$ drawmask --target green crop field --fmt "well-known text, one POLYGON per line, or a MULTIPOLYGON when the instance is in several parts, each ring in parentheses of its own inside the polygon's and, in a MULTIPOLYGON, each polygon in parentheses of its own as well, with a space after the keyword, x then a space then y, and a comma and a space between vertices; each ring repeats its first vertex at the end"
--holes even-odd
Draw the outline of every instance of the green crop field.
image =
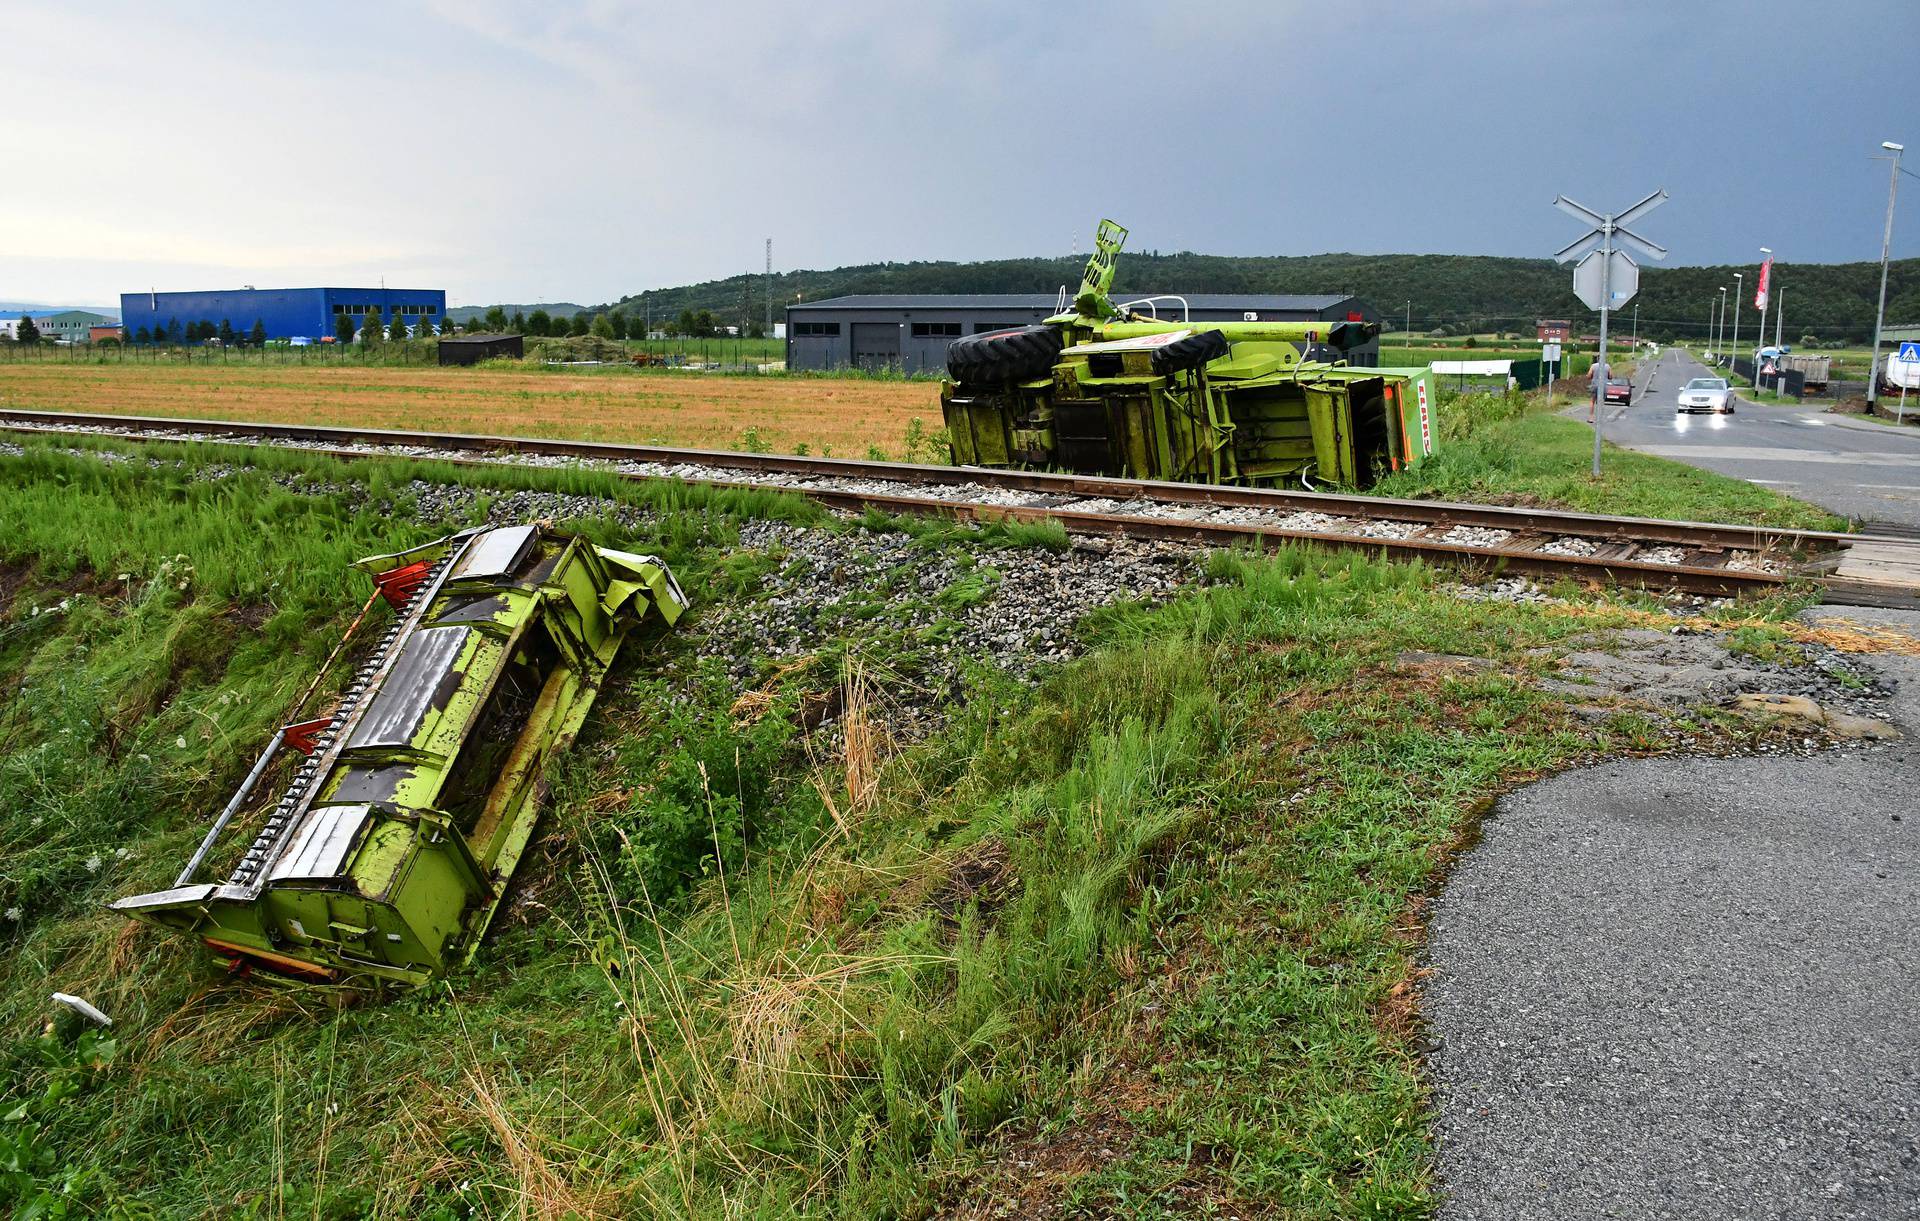
POLYGON ((1305 550, 1194 560, 1186 587, 1159 606, 1123 602, 1067 624, 1077 653, 1022 680, 992 651, 940 672, 969 616, 1032 564, 1072 560, 1058 530, 832 520, 806 501, 555 471, 485 471, 219 448, 31 442, 0 465, 0 1213, 109 1217, 902 1217, 934 1214, 1407 1216, 1436 1206, 1414 984, 1424 903, 1501 788, 1600 753, 1664 749, 1665 739, 1635 713, 1584 721, 1533 678, 1610 626, 1649 620, 1631 599, 1513 604, 1456 599, 1433 570, 1305 550), (554 781, 545 822, 473 967, 419 992, 277 987, 215 975, 194 947, 104 912, 103 902, 168 880, 364 595, 346 562, 428 538, 504 504, 565 517, 598 540, 664 554, 696 601, 681 627, 631 644, 554 781), (795 612, 767 589, 812 589, 798 645, 781 657, 755 642, 795 612), (82 994, 115 1018, 98 1034, 49 1020, 52 990, 82 994), (1410 649, 1489 658, 1491 666, 1436 670, 1407 660, 1410 649), (903 699, 924 709, 914 733, 890 730, 903 699))

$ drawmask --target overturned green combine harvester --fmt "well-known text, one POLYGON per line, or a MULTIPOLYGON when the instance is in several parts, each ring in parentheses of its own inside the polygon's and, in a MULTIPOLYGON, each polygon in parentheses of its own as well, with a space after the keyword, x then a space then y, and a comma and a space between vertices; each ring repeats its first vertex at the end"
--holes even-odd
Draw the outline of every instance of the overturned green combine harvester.
POLYGON ((349 638, 384 596, 396 617, 328 715, 284 726, 273 737, 170 889, 118 900, 115 911, 198 936, 231 966, 318 981, 358 974, 421 983, 466 961, 486 928, 532 832, 546 764, 578 731, 621 642, 651 608, 671 625, 687 604, 667 566, 652 557, 605 549, 538 524, 466 531, 406 552, 360 561, 376 585, 349 638), (224 882, 194 881, 230 821, 245 808, 283 747, 306 756, 224 882))
POLYGON ((1082 284, 1070 308, 1038 325, 960 338, 948 348, 949 379, 942 386, 943 413, 955 464, 1038 469, 1166 481, 1258 485, 1322 483, 1362 489, 1386 474, 1416 464, 1434 449, 1430 369, 1349 367, 1344 354, 1379 334, 1377 324, 1362 322, 1195 322, 1162 320, 1115 306, 1108 295, 1126 229, 1102 220, 1082 284))

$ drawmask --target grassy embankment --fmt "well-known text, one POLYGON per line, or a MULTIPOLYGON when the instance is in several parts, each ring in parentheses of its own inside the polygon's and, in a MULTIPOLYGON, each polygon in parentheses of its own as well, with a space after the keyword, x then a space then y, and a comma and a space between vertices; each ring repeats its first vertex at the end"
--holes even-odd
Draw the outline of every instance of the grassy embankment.
MULTIPOLYGON (((233 451, 155 447, 167 465, 106 464, 37 446, 0 462, 0 965, 0 1211, 54 1200, 99 1216, 899 1216, 958 1200, 1146 1216, 1217 1210, 1371 1217, 1425 1213, 1435 1193, 1412 993, 1422 903, 1494 791, 1589 754, 1656 744, 1635 714, 1582 723, 1530 681, 1570 639, 1628 619, 1630 610, 1464 602, 1435 589, 1431 571, 1305 551, 1213 561, 1214 584, 1158 610, 1118 608, 1090 627, 1095 651, 1027 690, 982 671, 929 742, 825 756, 799 726, 809 692, 848 690, 850 723, 863 725, 858 674, 943 647, 947 616, 998 579, 990 566, 907 608, 847 597, 807 666, 762 668, 752 696, 691 655, 701 616, 631 647, 561 773, 507 909, 471 970, 418 993, 286 990, 214 978, 183 941, 125 925, 100 904, 166 882, 360 599, 345 562, 442 531, 407 516, 411 476, 592 493, 651 513, 650 536, 704 606, 747 597, 775 556, 734 553, 735 525, 751 514, 819 520, 808 504, 551 472, 460 472, 389 463, 352 467, 372 496, 298 495, 255 466, 195 480, 192 465, 233 451), (109 1038, 40 1034, 52 989, 81 993, 116 1017, 109 1038), (1406 649, 1468 654, 1491 664, 1453 667, 1403 659, 1406 649)), ((340 480, 325 459, 278 453, 258 460, 283 478, 340 480)), ((923 531, 925 548, 953 545, 945 528, 923 531)))
POLYGON ((1593 435, 1589 424, 1546 410, 1543 394, 1473 395, 1440 398, 1437 452, 1417 469, 1387 478, 1373 488, 1379 495, 1557 507, 1598 513, 1815 529, 1845 529, 1845 520, 1761 486, 1675 461, 1605 445, 1601 476, 1597 481, 1590 476, 1593 435))

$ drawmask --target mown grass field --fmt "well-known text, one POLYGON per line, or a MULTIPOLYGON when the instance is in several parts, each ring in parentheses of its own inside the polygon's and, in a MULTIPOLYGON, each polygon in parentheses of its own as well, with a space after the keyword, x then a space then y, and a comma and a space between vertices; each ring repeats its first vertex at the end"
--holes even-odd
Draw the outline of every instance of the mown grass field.
POLYGON ((21 408, 558 437, 713 448, 755 448, 859 457, 876 448, 892 457, 903 457, 911 422, 919 417, 928 433, 941 427, 937 389, 929 383, 852 378, 766 378, 620 369, 589 371, 339 367, 229 364, 54 363, 0 364, 0 403, 21 408))
MULTIPOLYGON (((220 447, 113 446, 160 460, 106 463, 36 443, 0 465, 0 1212, 52 1206, 104 1217, 870 1217, 1031 1215, 1420 1216, 1436 1204, 1414 989, 1423 905, 1496 791, 1599 752, 1659 749, 1660 737, 1629 710, 1595 726, 1532 681, 1573 640, 1646 615, 1618 602, 1561 606, 1460 601, 1426 569, 1306 551, 1213 557, 1209 583, 1158 609, 1121 605, 1081 627, 1089 652, 1025 687, 983 668, 948 703, 944 726, 911 747, 808 735, 802 709, 836 689, 858 709, 861 673, 904 672, 946 638, 942 608, 983 595, 985 568, 909 606, 855 605, 821 631, 817 656, 736 682, 693 655, 703 614, 753 593, 780 554, 736 550, 740 523, 769 515, 847 532, 798 499, 623 483, 580 472, 480 472, 269 453, 252 465, 220 447), (445 531, 410 515, 415 477, 492 489, 559 488, 648 514, 643 538, 598 515, 578 524, 595 537, 662 552, 698 601, 679 629, 631 645, 562 769, 504 915, 471 969, 419 992, 281 988, 215 977, 191 946, 102 911, 104 901, 167 881, 362 597, 345 562, 445 531), (105 1036, 48 1025, 52 989, 81 993, 116 1018, 105 1036), (1429 665, 1411 650, 1482 657, 1486 666, 1429 665)), ((917 548, 995 545, 965 530, 916 527, 917 548)), ((998 543, 1061 542, 1034 531, 998 543)))

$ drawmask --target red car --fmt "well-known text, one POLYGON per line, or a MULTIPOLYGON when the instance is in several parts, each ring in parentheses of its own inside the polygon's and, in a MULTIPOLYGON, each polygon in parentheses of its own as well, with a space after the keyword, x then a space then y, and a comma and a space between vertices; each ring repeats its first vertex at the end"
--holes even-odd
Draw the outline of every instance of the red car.
POLYGON ((1609 377, 1606 383, 1603 398, 1607 404, 1618 403, 1624 405, 1630 404, 1632 395, 1632 385, 1629 380, 1609 377))

